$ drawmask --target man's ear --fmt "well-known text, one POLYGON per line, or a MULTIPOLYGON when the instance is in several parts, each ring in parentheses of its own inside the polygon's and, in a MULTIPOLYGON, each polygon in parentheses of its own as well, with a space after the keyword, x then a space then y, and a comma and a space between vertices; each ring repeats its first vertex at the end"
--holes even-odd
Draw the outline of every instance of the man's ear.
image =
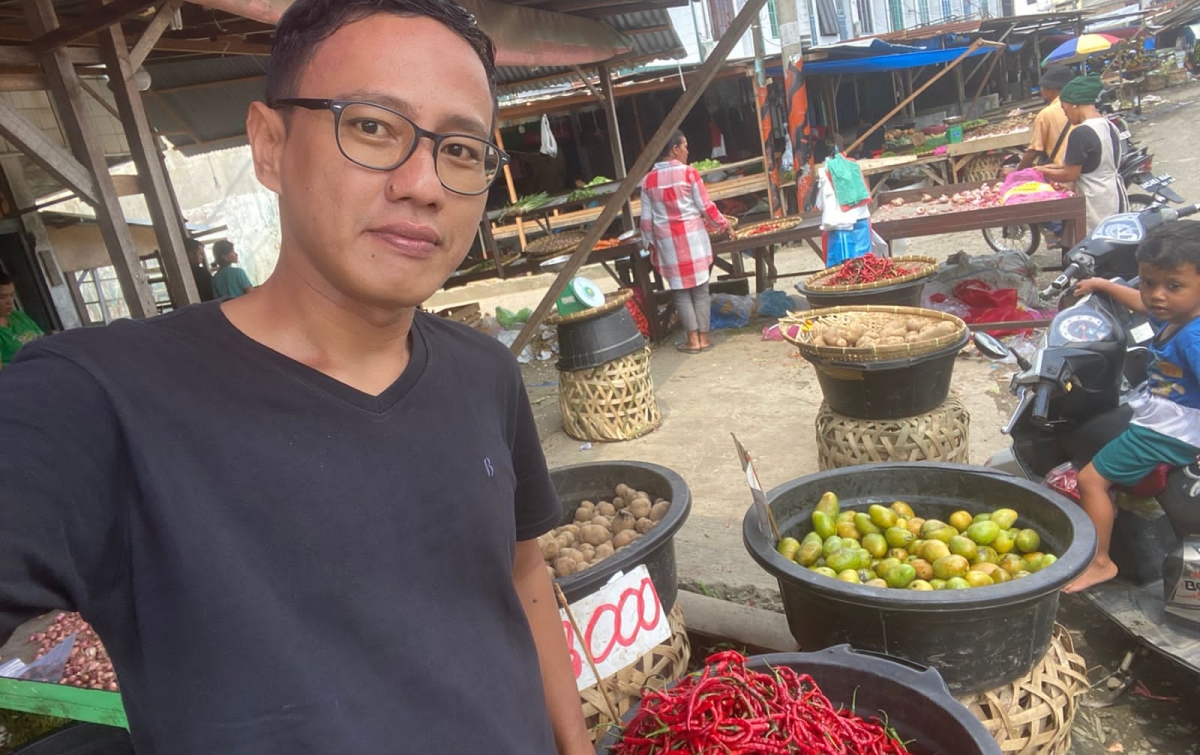
POLYGON ((283 148, 286 141, 286 125, 281 114, 264 103, 258 101, 251 103, 247 116, 246 127, 256 175, 261 184, 277 195, 281 193, 281 182, 280 177, 283 148))

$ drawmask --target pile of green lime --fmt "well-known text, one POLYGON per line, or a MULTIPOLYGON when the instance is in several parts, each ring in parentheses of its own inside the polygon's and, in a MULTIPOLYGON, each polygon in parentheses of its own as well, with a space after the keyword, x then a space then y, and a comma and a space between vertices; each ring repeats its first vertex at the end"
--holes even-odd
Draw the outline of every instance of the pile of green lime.
POLYGON ((965 510, 955 511, 946 521, 919 518, 908 504, 899 500, 888 506, 872 504, 867 511, 841 510, 836 493, 825 492, 812 514, 813 531, 800 540, 790 537, 782 538, 776 548, 780 554, 810 571, 847 582, 885 588, 921 590, 951 590, 984 587, 1026 577, 1055 563, 1055 555, 1041 551, 1041 539, 1036 530, 1017 527, 1018 513, 1005 507, 977 515, 965 510))

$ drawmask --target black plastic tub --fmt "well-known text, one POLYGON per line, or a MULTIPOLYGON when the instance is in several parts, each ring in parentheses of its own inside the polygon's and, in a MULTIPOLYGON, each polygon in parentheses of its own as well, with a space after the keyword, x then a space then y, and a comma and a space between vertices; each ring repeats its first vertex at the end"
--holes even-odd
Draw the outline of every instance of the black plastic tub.
MULTIPOLYGON (((892 727, 913 755, 1000 755, 1001 749, 982 723, 954 698, 937 672, 897 659, 854 650, 845 645, 809 653, 783 653, 751 657, 747 666, 759 671, 786 666, 811 676, 824 695, 836 706, 853 707, 856 713, 865 718, 877 718, 892 727)), ((618 740, 617 732, 610 732, 598 744, 597 753, 608 753, 618 740)), ((638 712, 635 707, 625 718, 626 723, 638 712)))
POLYGON ((883 305, 920 307, 923 292, 926 284, 936 271, 931 269, 927 276, 893 285, 854 291, 830 291, 819 288, 811 288, 802 283, 796 284, 796 288, 806 299, 814 309, 842 306, 883 305))
POLYGON ((646 344, 644 339, 627 307, 620 306, 593 317, 562 322, 557 325, 560 357, 556 365, 559 371, 575 371, 593 368, 635 352, 646 344))
POLYGON ((687 519, 691 504, 689 488, 681 476, 671 470, 656 464, 632 461, 616 461, 580 464, 550 470, 563 510, 562 525, 571 522, 580 503, 585 500, 612 499, 616 485, 623 483, 646 492, 654 499, 660 497, 672 503, 661 522, 642 537, 586 571, 555 579, 571 603, 600 589, 619 571, 624 572, 645 563, 664 609, 670 611, 676 600, 678 586, 674 542, 674 535, 687 519))
POLYGON ((964 590, 927 592, 878 588, 842 582, 811 572, 776 553, 772 537, 761 532, 751 509, 743 520, 743 540, 751 556, 778 581, 790 630, 802 649, 815 649, 844 643, 906 659, 937 669, 956 696, 991 689, 1027 674, 1044 656, 1050 644, 1061 588, 1083 572, 1095 552, 1096 538, 1092 524, 1078 506, 1052 490, 997 470, 946 463, 921 462, 872 464, 817 473, 777 487, 768 493, 769 504, 783 534, 801 538, 811 530, 811 514, 824 491, 837 493, 842 509, 866 510, 871 504, 906 500, 921 517, 944 519, 960 508, 976 513, 1006 506, 1018 511, 1020 524, 1038 531, 1044 548, 1058 556, 1055 564, 1030 576, 1004 584, 964 590))
POLYGON ((970 336, 965 328, 959 339, 951 344, 918 356, 872 362, 852 362, 834 359, 824 359, 802 351, 802 356, 814 366, 826 403, 834 411, 847 416, 866 419, 888 419, 914 416, 931 411, 942 404, 948 396, 955 360, 970 336))

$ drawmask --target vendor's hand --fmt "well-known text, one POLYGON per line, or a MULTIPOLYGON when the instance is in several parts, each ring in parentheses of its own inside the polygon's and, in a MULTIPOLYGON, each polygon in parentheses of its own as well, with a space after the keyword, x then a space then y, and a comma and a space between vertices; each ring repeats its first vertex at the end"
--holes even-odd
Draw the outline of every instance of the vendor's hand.
POLYGON ((734 239, 734 232, 733 228, 730 224, 726 224, 726 226, 722 229, 721 233, 724 238, 729 239, 734 239))
POLYGON ((1073 293, 1077 296, 1082 297, 1089 294, 1098 292, 1102 293, 1106 291, 1110 282, 1104 278, 1096 277, 1092 277, 1077 282, 1073 288, 1073 293))
POLYGON ((1010 175, 1016 171, 1016 168, 1012 166, 1005 166, 1000 169, 1000 177, 1004 178, 1010 175))

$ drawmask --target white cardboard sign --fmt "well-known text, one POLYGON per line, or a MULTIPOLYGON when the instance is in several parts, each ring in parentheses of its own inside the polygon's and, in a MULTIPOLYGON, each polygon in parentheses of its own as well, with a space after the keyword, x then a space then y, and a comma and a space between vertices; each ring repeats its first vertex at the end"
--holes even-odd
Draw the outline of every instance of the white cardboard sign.
POLYGON ((583 650, 588 647, 602 679, 630 665, 647 652, 670 637, 671 633, 666 614, 644 564, 627 573, 619 575, 598 591, 572 604, 570 608, 583 636, 577 635, 565 611, 559 610, 578 689, 583 690, 597 683, 583 650))

